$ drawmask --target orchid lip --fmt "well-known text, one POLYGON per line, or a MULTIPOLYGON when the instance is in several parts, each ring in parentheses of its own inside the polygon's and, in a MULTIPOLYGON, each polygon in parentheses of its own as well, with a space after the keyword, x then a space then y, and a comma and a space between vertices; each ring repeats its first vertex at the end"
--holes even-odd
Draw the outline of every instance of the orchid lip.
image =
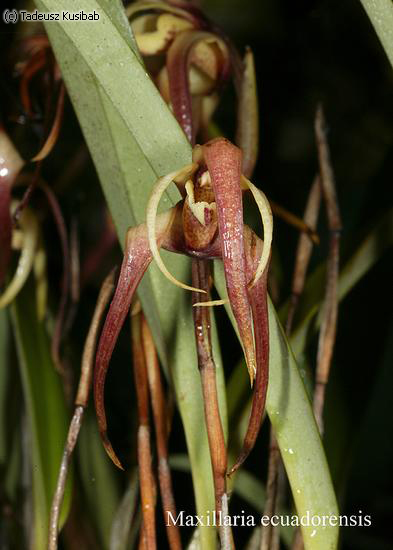
POLYGON ((184 289, 196 292, 205 293, 204 291, 185 284, 175 278, 168 270, 162 260, 159 253, 156 240, 155 222, 159 201, 168 186, 174 181, 188 180, 189 176, 195 172, 198 166, 194 163, 193 163, 169 174, 159 179, 154 187, 148 202, 146 214, 149 242, 149 244, 152 255, 155 260, 157 265, 164 275, 174 284, 184 289))

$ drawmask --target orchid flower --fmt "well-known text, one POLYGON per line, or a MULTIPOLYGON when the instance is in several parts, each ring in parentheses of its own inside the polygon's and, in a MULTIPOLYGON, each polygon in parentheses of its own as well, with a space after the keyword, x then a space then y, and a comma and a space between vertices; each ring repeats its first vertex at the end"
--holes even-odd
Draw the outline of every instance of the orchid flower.
POLYGON ((232 52, 225 36, 212 25, 197 8, 185 2, 152 2, 143 0, 131 4, 127 9, 138 47, 147 67, 163 98, 171 107, 175 116, 181 125, 190 143, 194 146, 197 135, 201 134, 206 139, 209 121, 218 104, 220 90, 230 74, 232 52))
MULTIPOLYGON (((186 166, 159 179, 153 189, 147 206, 146 223, 129 229, 126 238, 125 252, 116 290, 102 332, 97 350, 94 385, 95 404, 100 432, 106 451, 116 465, 122 467, 108 439, 104 399, 105 378, 113 350, 138 285, 153 258, 162 272, 170 281, 182 288, 202 294, 206 291, 188 285, 175 279, 164 264, 159 253, 160 248, 195 258, 208 260, 221 258, 223 262, 229 303, 235 318, 244 352, 251 383, 255 381, 253 402, 249 425, 241 454, 232 471, 242 463, 254 445, 263 415, 268 379, 268 348, 267 279, 272 237, 272 216, 269 204, 264 194, 242 174, 242 151, 225 138, 217 138, 201 146, 196 146, 193 151, 193 162, 186 166), (250 228, 243 224, 242 189, 249 189, 253 195, 261 214, 264 232, 263 243, 250 228), (157 216, 157 209, 161 196, 172 182, 184 191, 185 197, 172 208, 157 216)), ((195 302, 194 307, 209 307, 217 302, 195 302)))

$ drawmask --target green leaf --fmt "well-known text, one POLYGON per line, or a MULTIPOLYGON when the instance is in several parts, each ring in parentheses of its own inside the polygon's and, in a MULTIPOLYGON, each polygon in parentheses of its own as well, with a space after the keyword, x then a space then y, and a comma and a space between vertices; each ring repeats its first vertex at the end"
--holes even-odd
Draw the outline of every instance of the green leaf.
POLYGON ((374 28, 389 59, 393 68, 393 3, 389 0, 360 0, 371 21, 374 28))
MULTIPOLYGON (((63 390, 59 376, 56 372, 50 355, 50 343, 43 324, 37 320, 34 287, 32 283, 26 284, 13 303, 11 309, 13 328, 16 341, 19 365, 31 436, 31 461, 33 488, 34 521, 33 528, 33 549, 40 550, 46 547, 48 535, 48 521, 53 494, 56 486, 58 474, 68 429, 69 416, 66 408, 63 390)), ((67 517, 71 501, 72 471, 69 472, 60 521, 61 526, 67 517)))
MULTIPOLYGON (((265 500, 266 492, 263 483, 251 473, 243 467, 238 470, 233 478, 234 482, 231 490, 235 493, 262 515, 264 511, 265 500)), ((182 454, 172 454, 169 461, 171 468, 179 471, 186 472, 190 472, 190 464, 187 456, 182 454)), ((293 527, 280 527, 280 534, 287 547, 290 547, 294 531, 293 527)), ((289 513, 288 510, 282 510, 281 512, 286 515, 289 513)), ((245 363, 243 368, 247 369, 245 363)), ((258 524, 257 517, 255 522, 258 524)))
POLYGON ((114 516, 120 501, 120 494, 119 487, 115 479, 117 472, 108 460, 102 445, 94 415, 88 408, 85 415, 78 442, 77 450, 80 475, 88 510, 101 542, 102 548, 109 548, 110 531, 114 516))
POLYGON ((132 539, 132 532, 135 525, 135 517, 137 509, 139 486, 139 481, 137 468, 135 467, 131 474, 129 484, 124 494, 118 507, 111 527, 110 546, 110 550, 126 550, 133 547, 129 540, 132 539))
MULTIPOLYGON (((289 346, 273 306, 269 300, 270 357, 269 380, 266 408, 274 430, 291 487, 298 515, 302 516, 308 513, 312 515, 338 515, 337 504, 325 455, 310 403, 292 352, 289 346)), ((302 528, 303 536, 306 550, 328 550, 336 548, 338 539, 338 527, 315 527, 311 526, 302 528)), ((225 281, 222 264, 215 261, 214 270, 215 286, 222 297, 226 296, 225 281)), ((227 309, 234 327, 235 323, 232 313, 227 309)), ((246 371, 243 376, 248 377, 246 371)))
MULTIPOLYGON (((130 31, 126 32, 123 9, 119 2, 85 0, 77 6, 87 11, 94 10, 100 14, 100 21, 79 23, 65 21, 47 24, 46 28, 70 96, 92 156, 122 244, 128 227, 144 220, 146 203, 152 186, 158 177, 189 163, 191 159, 191 149, 183 133, 140 62, 130 31)), ((162 274, 152 264, 138 290, 144 311, 148 319, 162 363, 172 377, 185 432, 190 457, 198 513, 202 514, 214 508, 214 495, 209 451, 204 421, 203 401, 196 358, 190 295, 180 291, 163 278, 162 274)), ((219 395, 223 424, 226 432, 226 409, 223 375, 216 331, 212 333, 217 366, 219 395)), ((184 258, 166 253, 163 260, 170 261, 172 273, 180 280, 189 279, 190 265, 184 258)), ((71 8, 67 0, 36 0, 39 10, 57 12, 71 8)), ((216 534, 214 528, 203 528, 201 535, 204 549, 215 548, 216 534)), ((162 207, 172 206, 179 198, 177 189, 170 189, 162 207)))

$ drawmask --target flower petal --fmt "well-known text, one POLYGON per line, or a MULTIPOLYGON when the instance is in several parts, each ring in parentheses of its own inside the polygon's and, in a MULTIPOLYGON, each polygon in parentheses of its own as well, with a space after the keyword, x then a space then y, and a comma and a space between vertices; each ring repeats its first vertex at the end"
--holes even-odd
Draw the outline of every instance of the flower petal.
MULTIPOLYGON (((131 304, 132 299, 141 279, 153 257, 149 246, 147 226, 143 224, 137 227, 129 229, 127 233, 125 253, 116 290, 110 306, 100 338, 97 350, 94 377, 94 395, 95 407, 100 434, 106 451, 116 466, 122 469, 122 465, 117 457, 107 436, 107 423, 104 402, 104 388, 106 376, 111 356, 115 345, 131 304)), ((175 220, 176 214, 180 214, 180 208, 175 207, 157 217, 157 231, 159 243, 170 233, 171 226, 175 220)))
POLYGON ((219 232, 228 296, 239 330, 240 336, 243 346, 250 378, 252 384, 256 371, 256 365, 250 306, 247 285, 246 268, 243 237, 243 217, 241 183, 241 173, 242 155, 241 150, 223 138, 217 138, 203 146, 204 156, 211 179, 216 201, 219 232))
POLYGON ((156 219, 159 202, 167 187, 174 181, 179 181, 186 180, 197 170, 198 165, 193 163, 160 178, 155 185, 149 199, 146 212, 146 221, 150 248, 152 255, 156 262, 158 267, 165 276, 175 285, 187 290, 204 293, 205 291, 187 285, 176 279, 168 270, 162 260, 157 246, 156 235, 156 219))
POLYGON ((135 32, 135 37, 139 50, 143 56, 162 54, 174 38, 179 32, 189 29, 193 27, 192 23, 182 18, 172 14, 164 13, 158 17, 156 30, 149 32, 135 32))
POLYGON ((251 182, 242 175, 242 180, 251 192, 256 202, 261 215, 264 230, 263 247, 262 253, 253 279, 250 284, 250 288, 256 284, 262 275, 269 261, 271 250, 273 227, 273 217, 269 202, 264 193, 260 190, 251 182))
MULTIPOLYGON (((255 340, 256 346, 256 377, 251 411, 246 434, 244 438, 242 450, 236 462, 229 472, 230 475, 235 472, 246 459, 254 446, 259 432, 263 417, 267 393, 269 370, 269 326, 268 319, 267 286, 269 261, 261 276, 253 287, 249 287, 249 296, 252 309, 255 340)), ((247 226, 245 229, 245 243, 247 266, 247 275, 251 281, 255 276, 256 268, 263 253, 262 248, 262 242, 247 226)))
MULTIPOLYGON (((175 116, 191 144, 194 145, 197 129, 193 123, 191 95, 189 77, 189 70, 194 49, 201 43, 207 45, 214 43, 218 45, 219 50, 222 54, 222 61, 220 69, 218 72, 217 82, 223 80, 229 72, 229 59, 225 43, 217 36, 209 32, 192 30, 184 32, 178 35, 170 47, 167 54, 167 67, 169 82, 171 102, 175 116)), ((202 68, 202 56, 198 57, 199 68, 202 68)), ((211 62, 207 70, 211 71, 211 62)))

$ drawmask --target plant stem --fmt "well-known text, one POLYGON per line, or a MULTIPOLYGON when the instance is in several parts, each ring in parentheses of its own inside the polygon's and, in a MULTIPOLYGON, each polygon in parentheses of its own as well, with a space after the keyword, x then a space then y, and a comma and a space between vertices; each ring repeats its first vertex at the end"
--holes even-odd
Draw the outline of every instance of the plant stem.
POLYGON ((97 302, 86 340, 83 353, 82 360, 81 372, 75 404, 75 410, 70 425, 65 445, 56 488, 52 501, 49 525, 48 550, 56 550, 58 537, 58 524, 68 471, 72 456, 78 437, 82 423, 85 408, 87 407, 91 386, 95 351, 98 333, 104 313, 114 289, 114 270, 106 278, 103 283, 98 297, 97 302))
POLYGON ((168 449, 167 442, 168 438, 167 415, 167 410, 156 350, 151 332, 144 316, 142 314, 142 337, 151 402, 153 411, 158 457, 158 474, 162 503, 169 545, 171 550, 181 550, 182 546, 178 526, 169 521, 168 511, 176 518, 176 510, 173 492, 171 474, 168 462, 168 449))
MULTIPOLYGON (((286 335, 289 336, 291 332, 295 312, 300 297, 303 292, 309 262, 313 248, 313 244, 309 238, 302 233, 299 238, 295 262, 295 266, 292 281, 290 301, 286 323, 286 335)), ((304 221, 311 230, 315 232, 318 218, 321 196, 321 190, 319 176, 315 176, 309 195, 304 214, 304 221)))
MULTIPOLYGON (((320 104, 316 110, 315 123, 315 132, 319 159, 320 179, 320 184, 326 208, 330 235, 326 282, 325 297, 322 312, 322 319, 318 342, 317 360, 313 404, 314 415, 322 437, 324 429, 323 416, 326 388, 328 381, 336 334, 338 309, 339 246, 342 226, 336 193, 334 175, 330 158, 330 153, 326 137, 325 121, 323 109, 320 104)), ((304 546, 302 535, 299 527, 295 534, 291 550, 302 550, 304 546)))
MULTIPOLYGON (((199 371, 200 371, 204 403, 205 421, 207 430, 215 491, 216 513, 225 512, 223 507, 227 507, 226 478, 227 466, 227 453, 220 415, 216 383, 216 368, 212 353, 210 331, 210 312, 208 307, 200 307, 193 307, 195 334, 199 371)), ((209 265, 206 261, 198 260, 192 260, 192 285, 207 292, 203 295, 193 292, 192 297, 193 304, 199 302, 209 300, 209 278, 210 270, 209 265)), ((227 550, 232 549, 232 535, 230 526, 220 525, 221 548, 227 550)))
MULTIPOLYGON (((279 484, 278 479, 280 470, 283 469, 283 466, 277 442, 271 427, 270 429, 270 439, 268 465, 268 473, 266 487, 266 499, 263 512, 263 516, 269 516, 270 519, 277 510, 277 500, 279 488, 279 484)), ((279 550, 279 531, 278 526, 274 527, 270 521, 267 526, 263 526, 261 530, 261 535, 260 550, 279 550)))
POLYGON ((323 434, 323 410, 326 386, 328 381, 336 334, 338 307, 339 248, 341 229, 342 229, 341 220, 336 193, 333 170, 331 165, 329 148, 327 143, 323 108, 319 106, 316 113, 315 124, 315 130, 317 142, 321 177, 321 185, 326 207, 330 235, 329 252, 327 264, 327 278, 322 321, 318 344, 316 376, 314 395, 314 412, 321 435, 323 434))
POLYGON ((152 459, 150 441, 149 398, 148 380, 141 334, 141 313, 131 314, 131 325, 132 341, 133 361, 135 385, 137 397, 138 419, 138 432, 137 437, 138 459, 143 525, 143 534, 140 536, 145 538, 145 548, 149 550, 156 550, 156 534, 155 517, 156 495, 155 481, 152 469, 152 459))
POLYGON ((302 219, 297 216, 285 208, 280 205, 269 199, 270 206, 274 215, 280 218, 288 224, 294 227, 306 235, 309 241, 310 240, 315 244, 319 244, 319 238, 316 232, 314 227, 306 222, 306 219, 302 219))

